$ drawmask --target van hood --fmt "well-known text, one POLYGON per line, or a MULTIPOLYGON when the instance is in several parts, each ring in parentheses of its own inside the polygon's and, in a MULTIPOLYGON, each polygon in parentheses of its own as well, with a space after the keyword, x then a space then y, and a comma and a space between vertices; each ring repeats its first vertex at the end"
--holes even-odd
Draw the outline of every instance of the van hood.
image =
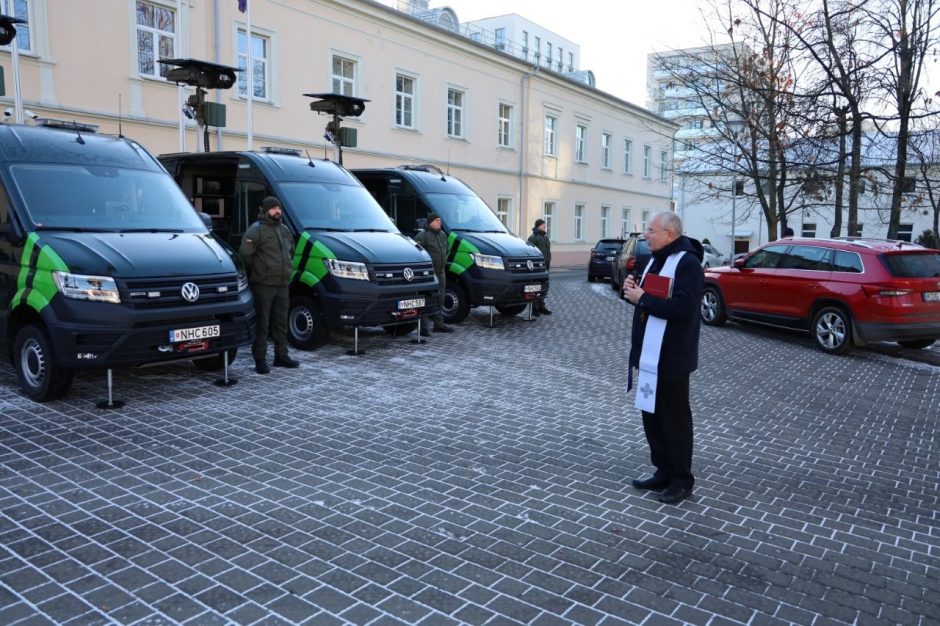
POLYGON ((237 264, 230 249, 208 234, 159 232, 155 233, 90 233, 41 231, 40 236, 43 242, 50 246, 63 260, 71 272, 85 274, 129 278, 222 274, 235 272, 237 264))
POLYGON ((458 231, 454 233, 461 239, 475 246, 480 253, 505 257, 515 257, 538 259, 542 256, 538 248, 519 238, 509 233, 482 233, 458 231))
POLYGON ((430 257, 413 242, 399 232, 336 232, 311 229, 307 232, 333 252, 337 259, 357 262, 386 264, 430 262, 430 257))

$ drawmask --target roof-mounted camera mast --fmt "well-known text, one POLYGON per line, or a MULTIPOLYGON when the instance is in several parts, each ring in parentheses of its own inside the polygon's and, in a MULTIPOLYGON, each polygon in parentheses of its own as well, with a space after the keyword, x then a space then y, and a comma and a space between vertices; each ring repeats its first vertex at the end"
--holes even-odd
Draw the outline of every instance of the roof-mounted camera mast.
POLYGON ((335 146, 337 151, 337 163, 342 165, 342 146, 357 147, 357 129, 341 127, 341 121, 343 117, 358 117, 364 112, 365 104, 369 100, 337 94, 329 93, 314 94, 308 93, 303 96, 319 99, 310 103, 310 109, 320 114, 332 115, 333 119, 327 123, 324 138, 335 146))
POLYGON ((19 58, 18 47, 16 41, 16 24, 26 24, 26 20, 12 16, 0 15, 0 45, 5 46, 10 45, 11 61, 13 73, 15 122, 20 124, 24 123, 24 116, 21 92, 20 89, 19 58))
POLYGON ((240 69, 195 59, 162 59, 157 62, 171 67, 167 70, 166 77, 168 81, 195 87, 195 93, 188 97, 183 111, 186 116, 197 121, 203 129, 205 151, 209 153, 209 126, 226 127, 225 105, 212 102, 205 102, 206 89, 229 89, 235 85, 240 69))

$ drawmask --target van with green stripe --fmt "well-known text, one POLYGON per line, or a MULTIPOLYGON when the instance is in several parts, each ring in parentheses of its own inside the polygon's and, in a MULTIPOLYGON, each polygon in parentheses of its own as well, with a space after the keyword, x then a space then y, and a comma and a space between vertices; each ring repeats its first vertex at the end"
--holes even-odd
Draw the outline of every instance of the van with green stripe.
POLYGON ((346 169, 328 160, 315 160, 295 150, 269 148, 256 151, 229 151, 162 155, 158 157, 198 210, 212 217, 213 232, 237 249, 245 230, 257 219, 262 198, 272 194, 281 200, 283 222, 297 239, 290 292, 288 339, 298 349, 313 349, 326 341, 331 330, 346 326, 381 326, 390 332, 407 332, 414 328, 419 317, 437 312, 437 284, 429 256, 412 240, 401 233, 364 188, 346 169))
POLYGON ((443 315, 448 323, 460 323, 467 317, 472 307, 493 306, 503 315, 516 315, 524 310, 527 304, 548 291, 548 274, 543 257, 536 247, 510 233, 495 214, 471 188, 455 177, 446 175, 433 166, 421 165, 379 169, 356 169, 352 171, 390 216, 402 232, 413 235, 420 228, 431 211, 439 214, 450 244, 443 315))
POLYGON ((92 128, 77 124, 45 122, 44 126, 0 125, 0 332, 25 395, 40 402, 66 394, 76 369, 124 367, 190 358, 203 370, 222 367, 225 354, 233 358, 238 347, 251 344, 255 314, 242 263, 232 249, 214 239, 162 166, 142 146, 130 139, 95 134, 92 128))

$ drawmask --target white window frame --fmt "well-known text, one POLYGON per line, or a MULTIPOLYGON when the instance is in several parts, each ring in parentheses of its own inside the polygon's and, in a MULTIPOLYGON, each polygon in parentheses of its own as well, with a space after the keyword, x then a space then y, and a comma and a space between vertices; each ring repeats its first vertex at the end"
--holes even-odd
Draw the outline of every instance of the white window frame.
POLYGON ((584 241, 584 216, 585 204, 581 203, 576 203, 574 206, 574 237, 575 241, 584 241))
POLYGON ((543 214, 542 219, 545 219, 546 227, 550 240, 554 240, 554 231, 552 227, 554 211, 556 205, 556 201, 545 201, 543 204, 543 214))
POLYGON ((621 216, 621 227, 622 231, 621 233, 622 237, 625 237, 634 231, 631 223, 632 219, 632 209, 629 207, 622 207, 621 216))
POLYGON ((360 60, 354 56, 336 51, 331 51, 329 63, 329 74, 331 78, 330 92, 336 94, 356 97, 358 93, 358 78, 360 74, 360 60), (335 73, 335 67, 337 59, 341 62, 340 73, 335 73), (347 68, 352 67, 352 76, 347 76, 347 68), (339 87, 337 90, 337 83, 339 87))
POLYGON ((606 205, 602 205, 600 215, 600 238, 603 239, 608 237, 609 227, 609 219, 611 207, 606 205))
MULTIPOLYGON (((263 84, 264 94, 260 96, 253 93, 252 98, 255 101, 272 102, 272 75, 273 39, 270 32, 260 31, 253 27, 250 39, 259 39, 264 43, 265 55, 260 58, 252 53, 252 61, 255 66, 261 63, 264 80, 263 84)), ((247 52, 243 53, 239 50, 239 38, 246 33, 245 24, 237 24, 235 30, 236 43, 235 47, 236 57, 235 65, 245 71, 237 72, 235 97, 241 99, 247 99, 247 91, 242 91, 243 87, 247 88, 248 73, 247 68, 247 52)), ((254 74, 253 79, 258 78, 254 74)))
POLYGON ((168 67, 157 62, 162 58, 176 58, 179 45, 179 16, 176 10, 176 5, 158 0, 135 0, 133 5, 134 15, 133 21, 134 25, 133 42, 135 54, 135 68, 138 75, 150 78, 165 78, 168 67), (173 17, 173 32, 166 31, 153 26, 142 25, 138 23, 137 10, 138 3, 149 5, 162 10, 168 11, 173 17), (140 33, 146 33, 150 35, 153 55, 153 72, 149 73, 141 70, 141 64, 140 33), (160 57, 160 40, 165 37, 173 40, 173 51, 168 57, 160 57))
POLYGON ((466 108, 467 92, 465 89, 454 86, 448 86, 446 98, 446 131, 448 137, 462 139, 466 137, 466 108))
MULTIPOLYGON (((26 20, 26 23, 15 24, 17 49, 18 54, 36 55, 35 30, 36 22, 34 16, 34 0, 26 0, 25 12, 16 12, 17 5, 16 0, 0 0, 0 14, 26 20), (24 39, 28 42, 24 47, 23 43, 24 39)), ((12 50, 12 41, 9 45, 0 47, 3 50, 12 50)), ((178 29, 177 20, 174 16, 174 24, 178 29)), ((134 20, 136 26, 136 1, 135 5, 135 16, 134 20)), ((136 47, 136 36, 135 38, 135 49, 136 47)))
POLYGON ((498 219, 509 229, 512 217, 512 197, 508 196, 497 196, 497 207, 496 214, 498 219))
POLYGON ((624 138, 624 165, 623 174, 632 174, 632 151, 633 141, 628 138, 624 138))
POLYGON ((587 126, 580 123, 576 125, 575 159, 579 163, 586 163, 587 126))
POLYGON ((601 165, 603 169, 610 169, 611 164, 610 149, 613 134, 605 132, 602 135, 601 149, 602 147, 602 160, 601 165))
POLYGON ((557 143, 557 134, 558 116, 546 112, 544 122, 544 153, 546 156, 557 157, 558 148, 557 143))
POLYGON ((498 102, 497 109, 498 116, 497 141, 498 146, 504 148, 513 148, 513 126, 514 106, 507 102, 498 102))
POLYGON ((643 178, 649 179, 651 176, 651 161, 652 147, 649 145, 644 145, 643 150, 643 178))
POLYGON ((662 150, 660 154, 661 159, 660 168, 660 176, 659 180, 662 182, 667 182, 667 176, 668 154, 666 150, 662 150))
POLYGON ((645 232, 649 225, 650 215, 650 210, 642 210, 641 213, 641 226, 638 232, 645 232))
POLYGON ((399 128, 409 129, 413 130, 417 128, 416 118, 417 120, 417 78, 413 75, 400 71, 396 71, 395 76, 395 126, 399 128), (399 81, 409 81, 411 86, 411 91, 409 92, 399 88, 399 81), (406 119, 406 113, 410 114, 410 121, 406 119), (406 104, 410 104, 410 110, 407 110, 406 104))
POLYGON ((899 241, 913 242, 913 235, 914 223, 900 223, 898 227, 897 236, 899 241))

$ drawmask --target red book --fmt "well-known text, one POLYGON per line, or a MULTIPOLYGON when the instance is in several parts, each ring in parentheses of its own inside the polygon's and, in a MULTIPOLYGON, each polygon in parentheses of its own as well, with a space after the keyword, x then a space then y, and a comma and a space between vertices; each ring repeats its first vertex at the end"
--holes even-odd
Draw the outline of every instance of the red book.
POLYGON ((642 282, 641 286, 644 291, 652 296, 664 299, 671 297, 673 280, 671 278, 650 273, 647 273, 642 282))

